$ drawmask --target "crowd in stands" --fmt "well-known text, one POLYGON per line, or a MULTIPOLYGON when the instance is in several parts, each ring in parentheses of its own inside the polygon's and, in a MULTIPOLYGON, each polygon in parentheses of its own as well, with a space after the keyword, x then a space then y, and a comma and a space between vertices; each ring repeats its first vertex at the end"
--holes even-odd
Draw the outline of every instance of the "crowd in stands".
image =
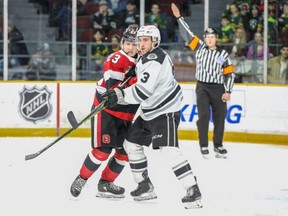
MULTIPOLYGON (((232 43, 236 45, 235 43, 239 44, 240 42, 245 44, 246 42, 249 44, 254 42, 257 43, 255 37, 259 38, 260 37, 259 33, 263 35, 263 20, 264 0, 237 0, 227 5, 223 12, 221 21, 221 25, 218 30, 219 32, 219 43, 232 43), (243 36, 246 36, 242 40, 238 39, 235 40, 235 35, 237 31, 241 31, 243 36)), ((288 41, 288 36, 287 38, 288 28, 288 1, 282 1, 268 0, 268 44, 287 43, 288 41)), ((275 49, 270 53, 275 55, 275 49)), ((233 55, 235 55, 235 46, 234 48, 233 55)), ((262 56, 257 56, 260 58, 262 56)))
MULTIPOLYGON (((140 14, 139 9, 140 5, 140 1, 132 0, 77 0, 77 26, 78 56, 90 56, 91 61, 82 60, 79 67, 85 70, 92 70, 101 73, 102 61, 117 47, 112 45, 119 38, 121 38, 123 32, 130 24, 140 24, 140 14), (88 42, 90 47, 88 50, 86 47, 88 42)), ((57 41, 71 41, 72 23, 72 0, 55 0, 48 5, 38 0, 39 4, 43 6, 42 11, 48 11, 49 15, 49 22, 50 26, 58 27, 57 41)), ((145 24, 152 24, 157 26, 160 30, 163 44, 168 43, 173 41, 174 37, 174 32, 176 21, 172 19, 172 16, 161 10, 162 5, 161 1, 145 1, 146 5, 145 18, 145 24)), ((31 0, 35 2, 36 0, 31 0)), ((168 4, 170 9, 170 4, 168 4)))
MULTIPOLYGON (((140 24, 140 1, 134 0, 77 0, 77 39, 78 43, 77 48, 78 56, 83 57, 80 61, 79 68, 85 70, 101 74, 102 72, 102 62, 109 54, 119 49, 119 43, 123 32, 129 24, 140 24)), ((247 64, 247 60, 263 60, 264 53, 263 34, 263 22, 264 0, 234 0, 223 9, 221 21, 217 30, 219 34, 218 44, 226 49, 230 53, 230 57, 237 68, 241 64, 247 64)), ((280 59, 282 75, 284 70, 288 70, 286 46, 288 42, 288 0, 269 0, 268 3, 268 59, 276 58, 280 59)), ((72 21, 72 0, 28 0, 31 2, 39 4, 41 12, 49 15, 49 26, 58 28, 55 40, 60 41, 71 41, 72 21)), ((163 44, 163 48, 165 48, 165 43, 174 42, 176 20, 175 22, 171 15, 170 3, 158 0, 153 0, 149 1, 145 1, 145 24, 152 24, 159 27, 163 44)), ((174 56, 173 60, 176 65, 190 65, 195 63, 193 53, 189 52, 184 49, 174 56)), ((182 0, 182 11, 185 11, 190 3, 203 3, 203 1, 182 0)), ((23 58, 18 59, 11 58, 9 61, 9 66, 13 67, 13 64, 21 65, 23 58)), ((21 51, 16 53, 20 55, 27 51, 24 46, 18 43, 17 46, 22 46, 21 51)), ((11 54, 13 51, 13 42, 16 39, 11 39, 11 54)), ((13 26, 14 30, 12 31, 17 31, 16 26, 13 26)), ((12 37, 13 32, 8 34, 12 37)), ((270 65, 269 68, 276 68, 270 65)), ((185 15, 190 15, 188 11, 185 15)), ((30 60, 26 59, 26 64, 30 60)), ((238 82, 243 82, 240 78, 238 82)))
MULTIPOLYGON (((263 32, 264 18, 263 19, 264 11, 264 0, 235 0, 224 8, 222 15, 220 26, 218 29, 219 35, 219 45, 228 50, 229 53, 234 65, 239 66, 239 70, 241 71, 240 64, 249 64, 249 59, 252 66, 253 64, 257 67, 245 69, 251 71, 257 70, 261 72, 263 66, 264 50, 263 32), (255 61, 259 61, 262 65, 255 65, 255 61)), ((268 7, 268 59, 275 57, 279 58, 279 49, 281 44, 287 47, 288 39, 288 1, 284 0, 282 1, 268 0, 268 7)), ((281 74, 287 74, 287 81, 288 79, 288 59, 282 55, 281 62, 281 74)), ((268 77, 271 77, 272 69, 268 77)), ((238 82, 242 82, 241 78, 238 82)))

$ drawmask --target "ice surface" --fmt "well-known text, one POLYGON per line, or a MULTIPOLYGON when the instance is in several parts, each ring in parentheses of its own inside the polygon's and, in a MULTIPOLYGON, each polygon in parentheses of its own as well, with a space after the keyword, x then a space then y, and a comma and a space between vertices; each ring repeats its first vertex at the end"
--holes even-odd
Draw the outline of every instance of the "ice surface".
POLYGON ((148 201, 136 202, 130 197, 129 192, 136 188, 129 166, 125 168, 115 183, 126 188, 126 197, 121 200, 115 200, 103 199, 95 197, 100 174, 106 163, 89 179, 78 200, 72 199, 69 192, 70 186, 77 175, 84 159, 90 150, 89 138, 65 138, 34 159, 25 162, 25 155, 34 153, 51 143, 56 138, 0 138, 0 167, 1 173, 0 216, 56 216, 103 215, 108 216, 112 215, 139 216, 157 215, 168 216, 173 215, 188 216, 288 216, 288 147, 262 144, 226 143, 228 159, 216 159, 212 153, 212 145, 210 149, 210 159, 204 159, 201 155, 196 141, 180 141, 182 151, 189 161, 196 176, 203 196, 202 203, 203 209, 184 209, 180 199, 186 194, 184 190, 176 179, 160 153, 149 148, 144 148, 148 158, 149 173, 159 199, 148 201))

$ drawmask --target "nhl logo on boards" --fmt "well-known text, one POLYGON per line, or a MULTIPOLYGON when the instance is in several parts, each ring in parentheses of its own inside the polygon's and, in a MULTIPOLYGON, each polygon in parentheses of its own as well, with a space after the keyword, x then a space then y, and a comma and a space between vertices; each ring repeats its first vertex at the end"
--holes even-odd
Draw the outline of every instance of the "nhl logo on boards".
POLYGON ((23 89, 20 93, 19 91, 20 96, 19 111, 21 116, 25 119, 34 123, 36 123, 36 122, 47 118, 51 115, 52 111, 52 106, 50 102, 50 98, 52 93, 47 89, 47 85, 42 88, 35 86, 31 88, 27 88, 25 85, 23 89))

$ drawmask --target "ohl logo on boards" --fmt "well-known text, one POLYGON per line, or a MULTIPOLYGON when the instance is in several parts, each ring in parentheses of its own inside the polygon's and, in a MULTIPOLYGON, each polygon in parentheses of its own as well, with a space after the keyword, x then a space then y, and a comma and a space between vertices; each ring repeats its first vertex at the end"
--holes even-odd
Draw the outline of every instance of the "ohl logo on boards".
POLYGON ((52 93, 47 88, 47 86, 42 87, 44 88, 39 88, 35 86, 31 88, 27 88, 25 85, 23 89, 20 93, 19 91, 20 96, 19 111, 21 116, 25 119, 34 123, 36 123, 36 122, 47 118, 51 115, 52 111, 52 106, 50 102, 50 98, 52 93))

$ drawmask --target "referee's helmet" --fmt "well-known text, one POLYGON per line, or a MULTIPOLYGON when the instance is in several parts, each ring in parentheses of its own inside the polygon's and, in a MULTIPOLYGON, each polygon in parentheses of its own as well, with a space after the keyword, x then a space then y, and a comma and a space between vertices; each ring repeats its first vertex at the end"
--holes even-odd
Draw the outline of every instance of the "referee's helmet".
POLYGON ((156 26, 152 25, 148 25, 144 26, 141 26, 139 30, 137 32, 137 40, 138 38, 138 37, 143 36, 151 36, 152 38, 153 43, 154 41, 154 48, 158 47, 160 45, 161 39, 160 32, 158 28, 156 26))
POLYGON ((218 37, 218 33, 216 29, 214 28, 209 28, 211 27, 207 28, 204 32, 203 36, 205 39, 206 35, 210 34, 214 34, 217 38, 218 37))

